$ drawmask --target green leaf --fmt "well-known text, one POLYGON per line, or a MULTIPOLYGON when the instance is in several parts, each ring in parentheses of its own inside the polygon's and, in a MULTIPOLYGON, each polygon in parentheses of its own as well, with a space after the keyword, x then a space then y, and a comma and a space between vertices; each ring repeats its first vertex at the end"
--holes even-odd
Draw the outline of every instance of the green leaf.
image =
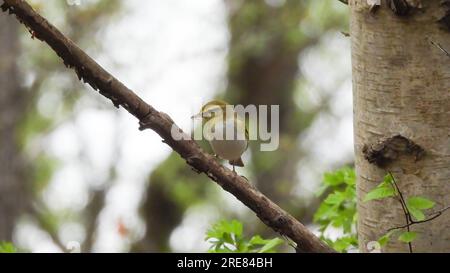
POLYGON ((222 246, 220 247, 216 247, 215 249, 211 249, 207 252, 212 253, 232 253, 236 252, 232 250, 226 246, 222 246))
POLYGON ((248 242, 244 240, 240 242, 239 241, 237 251, 240 253, 244 253, 249 252, 249 248, 251 247, 251 244, 248 242))
POLYGON ((346 167, 342 168, 333 172, 328 172, 324 174, 323 183, 328 186, 333 186, 333 187, 344 183, 350 185, 354 185, 356 180, 356 177, 354 169, 346 167))
POLYGON ((398 237, 398 241, 399 240, 405 243, 409 243, 415 240, 417 236, 417 233, 415 232, 404 232, 398 237))
POLYGON ((408 210, 411 215, 418 221, 422 221, 426 218, 424 214, 421 210, 414 207, 411 207, 407 205, 408 210))
POLYGON ((241 238, 243 229, 242 223, 236 220, 233 220, 230 222, 223 220, 213 225, 213 226, 209 231, 208 229, 207 233, 206 239, 216 238, 217 239, 224 239, 228 242, 229 242, 233 234, 236 239, 241 238))
POLYGON ((356 212, 354 208, 352 207, 351 207, 344 210, 341 210, 338 216, 334 218, 331 222, 332 226, 338 228, 342 228, 345 234, 348 234, 352 232, 352 228, 354 223, 356 223, 354 220, 354 216, 356 212))
POLYGON ((241 237, 242 236, 243 228, 243 224, 236 220, 232 220, 231 224, 228 231, 231 233, 235 234, 237 237, 241 237))
POLYGON ((348 236, 346 237, 342 237, 337 239, 332 245, 335 250, 339 252, 347 252, 347 251, 350 247, 354 247, 356 248, 358 244, 358 240, 357 240, 356 236, 348 236))
POLYGON ((259 236, 260 235, 254 235, 249 242, 250 246, 254 248, 256 248, 256 246, 262 245, 263 247, 256 252, 261 253, 263 253, 274 252, 275 248, 279 245, 283 243, 283 240, 279 239, 280 238, 268 239, 264 239, 259 236))
POLYGON ((406 203, 408 210, 410 213, 416 220, 421 221, 425 220, 425 216, 422 210, 429 209, 435 206, 435 202, 426 198, 417 196, 415 197, 411 197, 407 199, 406 203))
POLYGON ((354 223, 356 223, 358 219, 358 212, 356 210, 356 206, 355 204, 354 210, 355 212, 352 219, 354 223))
POLYGON ((343 193, 339 192, 335 192, 331 194, 323 201, 327 204, 332 205, 338 205, 344 201, 345 199, 343 193))
POLYGON ((394 183, 393 184, 393 179, 391 175, 389 173, 385 175, 382 183, 381 184, 386 186, 387 185, 391 185, 391 187, 394 183))
POLYGON ((333 172, 325 173, 319 196, 326 190, 329 194, 321 203, 319 207, 316 211, 313 218, 314 222, 319 225, 320 238, 332 247, 338 251, 346 252, 350 246, 356 245, 357 237, 355 230, 357 216, 356 209, 356 204, 357 200, 356 193, 356 177, 354 169, 346 167, 333 172), (332 227, 342 231, 343 235, 336 239, 331 239, 325 234, 329 227, 332 227))
POLYGON ((222 237, 225 242, 230 244, 234 244, 234 239, 233 239, 231 234, 226 232, 222 234, 222 237))
POLYGON ((393 231, 391 231, 387 233, 378 239, 378 243, 383 247, 384 246, 389 242, 390 238, 391 234, 392 236, 393 231))
POLYGON ((336 186, 341 184, 345 182, 344 181, 343 178, 341 174, 337 172, 332 172, 334 173, 325 173, 324 176, 323 181, 325 185, 330 186, 336 186))
POLYGON ((266 240, 262 238, 260 237, 262 236, 256 235, 254 236, 253 236, 249 242, 250 244, 255 245, 261 245, 268 244, 266 243, 270 240, 266 240))
POLYGON ((346 200, 348 201, 352 201, 356 202, 357 198, 356 197, 356 189, 354 185, 350 185, 345 189, 344 193, 343 193, 346 200))
POLYGON ((243 224, 236 220, 230 221, 222 220, 212 226, 207 232, 205 240, 207 240, 211 245, 209 251, 211 253, 240 253, 247 252, 258 253, 275 252, 275 248, 279 245, 284 242, 282 239, 276 238, 270 240, 264 239, 258 235, 253 236, 250 240, 248 240, 242 236, 243 232, 243 224))
POLYGON ((314 222, 318 222, 320 220, 329 219, 338 216, 338 212, 337 209, 339 209, 335 206, 331 206, 323 202, 319 207, 314 216, 314 222))
POLYGON ((393 182, 391 174, 387 174, 384 178, 383 180, 378 186, 367 193, 363 201, 366 202, 372 200, 381 199, 393 196, 395 196, 396 192, 393 186, 393 182))
POLYGON ((414 207, 414 208, 423 210, 424 209, 429 209, 434 207, 435 206, 435 202, 426 198, 417 196, 418 197, 411 197, 407 199, 407 203, 408 207, 414 207))
POLYGON ((392 186, 388 186, 382 185, 384 186, 379 186, 367 193, 363 201, 365 202, 378 199, 382 199, 388 197, 394 196, 395 195, 395 191, 392 186))
POLYGON ((0 242, 0 253, 16 253, 17 251, 17 250, 13 244, 8 242, 0 242))
POLYGON ((257 252, 260 253, 267 253, 274 252, 276 247, 282 244, 283 242, 284 241, 278 238, 275 238, 270 240, 257 252))
POLYGON ((332 172, 328 172, 324 174, 322 184, 316 194, 316 196, 321 196, 326 190, 330 188, 337 189, 337 187, 344 186, 341 184, 347 184, 345 185, 351 186, 355 185, 356 181, 356 176, 355 172, 353 168, 345 167, 332 172))

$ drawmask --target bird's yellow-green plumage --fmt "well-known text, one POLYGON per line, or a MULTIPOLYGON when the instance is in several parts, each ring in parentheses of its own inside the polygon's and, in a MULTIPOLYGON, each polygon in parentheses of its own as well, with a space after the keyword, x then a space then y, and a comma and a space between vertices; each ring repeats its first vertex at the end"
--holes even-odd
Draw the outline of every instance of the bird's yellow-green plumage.
POLYGON ((231 139, 212 139, 208 135, 209 142, 215 154, 219 157, 228 160, 231 165, 235 166, 244 166, 241 156, 244 153, 248 146, 248 133, 245 125, 245 121, 238 117, 237 113, 232 113, 232 115, 226 115, 226 108, 228 104, 227 102, 220 100, 214 100, 203 105, 199 114, 198 114, 193 117, 200 117, 203 119, 206 132, 225 132, 230 129, 234 133, 231 139))

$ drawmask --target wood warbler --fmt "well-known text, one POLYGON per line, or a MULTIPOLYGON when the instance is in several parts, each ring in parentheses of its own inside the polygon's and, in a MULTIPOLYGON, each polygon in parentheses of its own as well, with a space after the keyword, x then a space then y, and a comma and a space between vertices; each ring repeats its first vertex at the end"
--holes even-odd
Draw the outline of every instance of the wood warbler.
POLYGON ((205 104, 201 109, 200 113, 196 114, 191 118, 202 118, 204 135, 209 142, 216 156, 229 161, 229 162, 233 167, 233 171, 235 171, 235 166, 243 167, 244 165, 241 156, 248 147, 248 132, 245 125, 245 120, 239 117, 231 105, 224 101, 218 100, 214 100, 205 104), (228 132, 232 132, 232 135, 228 132))

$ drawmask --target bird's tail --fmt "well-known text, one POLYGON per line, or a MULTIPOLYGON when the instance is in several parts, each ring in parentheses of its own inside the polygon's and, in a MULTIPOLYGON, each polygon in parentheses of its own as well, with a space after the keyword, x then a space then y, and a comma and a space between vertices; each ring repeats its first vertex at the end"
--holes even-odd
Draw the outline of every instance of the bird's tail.
POLYGON ((241 158, 234 160, 230 160, 229 163, 234 166, 244 167, 244 164, 241 158))

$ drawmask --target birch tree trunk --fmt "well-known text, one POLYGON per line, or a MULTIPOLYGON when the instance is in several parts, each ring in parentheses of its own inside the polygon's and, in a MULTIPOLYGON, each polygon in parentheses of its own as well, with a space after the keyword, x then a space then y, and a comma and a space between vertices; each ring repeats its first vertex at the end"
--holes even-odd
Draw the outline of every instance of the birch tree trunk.
MULTIPOLYGON (((353 85, 354 107, 354 130, 359 214, 358 227, 360 250, 367 251, 368 242, 375 241, 391 227, 405 225, 405 217, 399 202, 392 198, 376 201, 362 202, 363 196, 381 182, 388 171, 392 172, 405 196, 419 195, 436 201, 435 211, 450 204, 450 58, 431 41, 450 49, 450 31, 439 20, 446 16, 447 7, 438 0, 422 1, 423 8, 409 7, 407 14, 398 15, 403 11, 398 9, 396 15, 388 5, 388 1, 381 1, 381 7, 370 10, 366 0, 352 0, 348 2, 351 10, 350 30, 352 45, 353 85), (364 154, 365 149, 375 146, 384 148, 384 157, 376 158, 373 163, 369 163, 364 154), (415 153, 408 148, 413 142, 423 148, 423 155, 415 153), (394 143, 382 142, 398 134, 405 138, 394 143)), ((450 252, 450 212, 448 211, 435 220, 412 226, 410 230, 418 232, 418 237, 412 244, 414 252, 450 252)), ((398 241, 394 236, 382 252, 409 252, 407 244, 398 241)), ((392 1, 397 3, 406 1, 392 1)), ((411 3, 419 1, 407 1, 411 3)))

